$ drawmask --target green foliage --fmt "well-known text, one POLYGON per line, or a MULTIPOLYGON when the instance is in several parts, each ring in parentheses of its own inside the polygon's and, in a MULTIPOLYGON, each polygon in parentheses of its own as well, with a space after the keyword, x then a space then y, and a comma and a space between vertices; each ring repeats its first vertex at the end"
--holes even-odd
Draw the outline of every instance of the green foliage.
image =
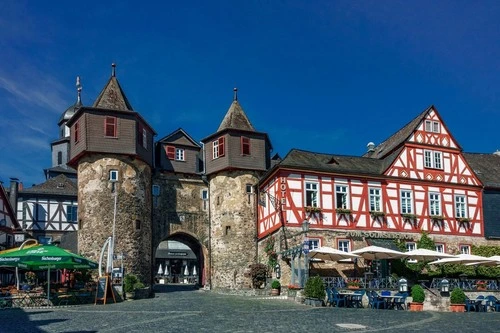
POLYGON ((257 264, 252 264, 250 267, 250 275, 252 280, 252 284, 254 288, 259 288, 265 283, 268 273, 268 268, 265 264, 255 263, 257 264))
POLYGON ((281 286, 280 282, 277 280, 273 280, 271 285, 272 289, 279 289, 281 286))
POLYGON ((411 289, 411 294, 413 301, 414 302, 419 303, 423 303, 425 299, 425 294, 423 289, 422 286, 418 285, 414 285, 411 289))
POLYGON ((464 304, 466 299, 466 296, 463 290, 462 289, 457 287, 452 290, 450 297, 450 303, 453 304, 464 304))
POLYGON ((326 294, 325 290, 325 286, 321 277, 317 276, 313 277, 310 277, 306 282, 306 284, 304 290, 304 294, 306 297, 319 299, 323 300, 325 298, 326 294))
POLYGON ((272 270, 277 264, 277 260, 278 256, 275 250, 275 237, 273 236, 269 236, 265 243, 264 252, 267 254, 268 258, 268 265, 272 270))
POLYGON ((124 291, 127 292, 132 292, 136 290, 137 289, 142 288, 145 286, 139 280, 137 276, 132 274, 126 274, 124 280, 124 291))
POLYGON ((417 248, 421 249, 436 250, 436 246, 434 241, 429 237, 427 232, 423 231, 422 231, 420 239, 417 242, 417 248))

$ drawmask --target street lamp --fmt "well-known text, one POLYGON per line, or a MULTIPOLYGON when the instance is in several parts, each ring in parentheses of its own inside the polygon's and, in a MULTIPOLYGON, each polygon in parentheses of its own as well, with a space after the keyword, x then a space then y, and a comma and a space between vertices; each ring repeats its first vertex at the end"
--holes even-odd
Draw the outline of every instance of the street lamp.
POLYGON ((401 278, 398 282, 399 287, 399 291, 400 293, 404 293, 408 291, 408 287, 407 280, 405 278, 401 278))
POLYGON ((304 279, 304 283, 308 281, 309 275, 309 261, 308 257, 309 249, 309 241, 307 235, 308 230, 309 232, 309 227, 310 223, 306 220, 304 220, 302 224, 302 231, 304 234, 303 252, 305 256, 305 268, 304 279))
POLYGON ((444 293, 448 293, 449 291, 449 282, 446 278, 442 280, 441 279, 440 288, 441 292, 444 293))

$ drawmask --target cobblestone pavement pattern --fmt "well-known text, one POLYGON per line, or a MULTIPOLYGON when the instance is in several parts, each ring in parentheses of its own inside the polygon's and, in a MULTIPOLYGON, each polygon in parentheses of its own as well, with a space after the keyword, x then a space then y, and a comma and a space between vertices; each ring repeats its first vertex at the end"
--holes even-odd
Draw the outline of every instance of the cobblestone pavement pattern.
POLYGON ((418 312, 383 310, 333 308, 329 307, 315 308, 299 304, 286 300, 269 300, 230 295, 223 295, 210 292, 162 286, 166 292, 157 292, 154 298, 103 305, 90 305, 56 308, 22 309, 8 309, 0 310, 0 332, 10 333, 25 332, 35 333, 40 332, 201 332, 382 332, 437 332, 441 333, 472 332, 500 332, 500 313, 462 313, 418 312))

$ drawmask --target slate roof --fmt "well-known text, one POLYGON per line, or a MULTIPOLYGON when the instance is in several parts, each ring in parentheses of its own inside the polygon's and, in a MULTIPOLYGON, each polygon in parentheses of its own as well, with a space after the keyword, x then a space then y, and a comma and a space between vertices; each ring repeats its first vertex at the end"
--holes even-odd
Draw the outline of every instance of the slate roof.
POLYGON ((57 166, 45 169, 46 174, 49 171, 56 173, 61 173, 72 174, 76 175, 77 173, 77 171, 75 169, 65 165, 61 165, 57 166))
POLYGON ((500 153, 489 154, 479 153, 462 153, 468 163, 481 181, 485 187, 493 187, 500 188, 500 153))
POLYGON ((218 129, 217 132, 227 129, 234 129, 254 132, 255 130, 245 113, 243 109, 237 100, 233 100, 233 101, 227 112, 218 129))
POLYGON ((76 103, 67 108, 60 118, 58 124, 59 125, 63 122, 68 120, 75 114, 76 110, 82 106, 84 106, 79 98, 76 103))
POLYGON ((379 176, 383 174, 385 164, 383 160, 365 157, 352 156, 336 155, 322 153, 318 153, 295 149, 292 149, 279 164, 279 168, 289 168, 314 171, 329 173, 349 174, 368 175, 379 176))
POLYGON ((42 183, 19 191, 19 194, 45 194, 56 195, 77 196, 77 184, 73 181, 63 174, 61 174, 42 183))
POLYGON ((126 96, 121 87, 116 77, 113 74, 108 81, 104 88, 99 95, 93 105, 96 108, 117 110, 128 111, 134 111, 126 96))
POLYGON ((180 134, 186 137, 193 145, 197 147, 201 147, 201 145, 197 142, 185 131, 181 128, 178 128, 178 129, 167 135, 158 141, 159 142, 166 143, 164 142, 169 142, 169 139, 177 135, 178 134, 180 134))
POLYGON ((374 150, 368 152, 363 155, 363 157, 382 158, 393 152, 393 150, 397 148, 401 145, 408 139, 425 117, 431 110, 435 110, 434 106, 431 105, 421 113, 402 128, 395 133, 387 139, 374 148, 374 150))

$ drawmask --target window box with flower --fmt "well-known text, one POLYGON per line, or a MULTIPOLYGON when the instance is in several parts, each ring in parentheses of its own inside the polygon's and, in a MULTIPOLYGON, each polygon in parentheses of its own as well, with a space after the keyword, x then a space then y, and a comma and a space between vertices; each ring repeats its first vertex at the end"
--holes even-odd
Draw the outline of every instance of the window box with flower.
POLYGON ((444 216, 440 215, 430 215, 430 219, 434 221, 438 221, 442 222, 445 218, 444 216))
POLYGON ((348 289, 359 289, 361 286, 361 281, 357 279, 353 279, 355 280, 349 280, 347 281, 347 285, 348 289))
POLYGON ((342 208, 336 208, 336 210, 335 210, 337 214, 341 214, 350 215, 352 213, 351 210, 352 209, 342 208))
POLYGON ((374 218, 383 217, 385 217, 386 213, 382 211, 370 211, 370 215, 374 218))
POLYGON ((308 213, 321 213, 322 211, 323 210, 319 207, 309 206, 305 206, 304 209, 305 212, 308 213))
POLYGON ((479 290, 485 290, 487 289, 487 285, 486 281, 480 280, 476 282, 476 289, 479 290))

